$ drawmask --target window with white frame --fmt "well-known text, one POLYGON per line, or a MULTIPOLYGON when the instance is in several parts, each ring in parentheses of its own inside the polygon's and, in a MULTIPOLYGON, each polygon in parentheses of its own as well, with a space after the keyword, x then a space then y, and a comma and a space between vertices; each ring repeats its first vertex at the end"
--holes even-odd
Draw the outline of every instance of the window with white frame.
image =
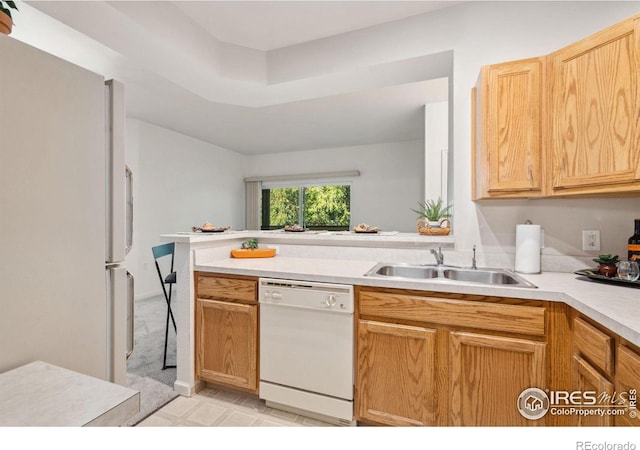
POLYGON ((350 206, 351 186, 350 182, 331 181, 321 182, 316 181, 307 183, 303 182, 295 183, 263 183, 261 195, 261 229, 265 230, 282 228, 287 225, 298 224, 308 229, 339 230, 349 230, 350 226, 351 204, 350 206))

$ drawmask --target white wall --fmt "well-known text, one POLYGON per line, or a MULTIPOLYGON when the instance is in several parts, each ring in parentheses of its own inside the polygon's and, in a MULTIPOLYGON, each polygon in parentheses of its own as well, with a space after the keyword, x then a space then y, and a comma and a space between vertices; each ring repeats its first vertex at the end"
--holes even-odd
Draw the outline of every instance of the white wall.
POLYGON ((365 223, 389 231, 393 230, 412 232, 416 231, 416 216, 409 208, 417 208, 417 201, 423 199, 423 189, 424 141, 411 141, 392 143, 272 154, 249 156, 247 176, 285 175, 350 170, 359 170, 361 175, 352 179, 351 201, 352 209, 351 224, 365 223))
POLYGON ((449 113, 448 102, 438 102, 425 105, 425 166, 424 164, 425 181, 424 196, 425 200, 441 198, 444 204, 448 204, 447 174, 448 160, 447 152, 448 148, 449 130, 448 124, 449 118, 449 113))
MULTIPOLYGON (((470 126, 470 90, 475 84, 481 65, 547 54, 640 11, 640 1, 620 2, 472 2, 433 13, 274 51, 269 54, 270 78, 292 79, 345 70, 365 64, 376 64, 454 49, 452 149, 453 181, 454 224, 457 250, 467 252, 477 243, 480 263, 496 261, 512 267, 516 224, 528 219, 543 226, 546 232, 546 247, 543 252, 543 270, 574 270, 596 252, 586 253, 581 250, 581 229, 601 229, 602 251, 626 255, 626 241, 633 231, 633 219, 640 215, 640 202, 639 198, 617 199, 600 199, 495 201, 476 204, 471 201, 470 126), (565 256, 582 257, 582 261, 576 261, 565 256), (505 252, 512 254, 506 258, 501 257, 505 252)), ((414 199, 397 197, 400 203, 414 199)))
POLYGON ((243 174, 246 157, 242 155, 145 122, 129 118, 127 122, 127 162, 134 174, 134 245, 126 261, 129 271, 134 275, 136 299, 162 293, 154 263, 151 247, 160 244, 159 235, 181 231, 190 231, 192 226, 199 226, 208 221, 216 225, 230 225, 236 229, 244 228, 244 191, 243 174))

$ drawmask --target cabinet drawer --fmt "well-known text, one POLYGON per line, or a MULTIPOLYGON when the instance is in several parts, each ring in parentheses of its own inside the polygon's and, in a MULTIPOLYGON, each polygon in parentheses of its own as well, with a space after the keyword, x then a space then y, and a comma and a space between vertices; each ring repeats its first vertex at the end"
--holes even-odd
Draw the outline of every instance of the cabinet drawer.
POLYGON ((229 278, 207 275, 199 273, 197 277, 197 297, 202 298, 206 298, 223 299, 229 301, 239 301, 257 303, 257 281, 250 279, 229 278))
POLYGON ((545 334, 545 307, 512 305, 429 297, 424 297, 402 294, 393 294, 385 292, 378 292, 362 291, 360 297, 360 314, 414 321, 439 324, 542 336, 545 334))
POLYGON ((588 323, 580 318, 574 318, 574 330, 573 334, 575 351, 581 354, 594 365, 610 375, 613 373, 613 346, 614 342, 613 338, 588 323))

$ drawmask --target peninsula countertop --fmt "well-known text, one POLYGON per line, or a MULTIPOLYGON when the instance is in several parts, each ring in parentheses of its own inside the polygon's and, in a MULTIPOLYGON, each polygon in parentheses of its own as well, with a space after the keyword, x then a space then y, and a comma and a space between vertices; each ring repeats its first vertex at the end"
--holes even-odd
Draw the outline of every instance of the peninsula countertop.
POLYGON ((523 278, 537 286, 537 288, 520 288, 504 286, 493 286, 459 282, 403 279, 391 277, 387 279, 370 277, 364 275, 381 261, 306 258, 278 256, 271 258, 240 259, 228 258, 195 263, 194 270, 211 272, 297 280, 323 282, 442 292, 564 302, 634 344, 640 346, 640 289, 595 282, 571 273, 544 272, 540 274, 530 275, 518 274, 523 278))

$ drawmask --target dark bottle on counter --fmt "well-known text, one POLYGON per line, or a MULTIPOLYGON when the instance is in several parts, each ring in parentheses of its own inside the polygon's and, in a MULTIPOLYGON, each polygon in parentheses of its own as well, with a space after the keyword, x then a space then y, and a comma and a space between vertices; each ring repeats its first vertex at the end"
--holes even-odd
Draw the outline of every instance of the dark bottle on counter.
POLYGON ((628 259, 633 261, 634 260, 640 262, 640 219, 635 219, 634 235, 628 239, 628 259))

